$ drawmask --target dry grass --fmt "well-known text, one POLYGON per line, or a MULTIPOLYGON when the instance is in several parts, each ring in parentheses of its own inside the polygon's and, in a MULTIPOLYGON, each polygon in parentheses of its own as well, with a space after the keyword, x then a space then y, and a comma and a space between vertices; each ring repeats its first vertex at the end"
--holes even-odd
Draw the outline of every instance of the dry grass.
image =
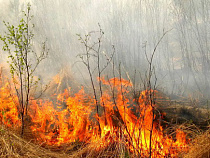
POLYGON ((11 158, 18 158, 22 157, 27 158, 53 158, 70 157, 70 156, 63 153, 61 153, 53 152, 38 145, 36 145, 31 141, 27 141, 24 139, 20 138, 20 137, 9 130, 1 126, 0 127, 0 157, 11 158))
MULTIPOLYGON (((127 153, 120 146, 115 144, 111 144, 110 146, 103 149, 97 150, 96 146, 90 145, 92 144, 87 145, 81 144, 78 142, 77 144, 69 145, 64 146, 56 151, 52 151, 53 148, 49 149, 44 148, 39 145, 32 143, 32 140, 26 141, 26 139, 23 139, 13 132, 1 126, 0 127, 0 157, 6 157, 11 158, 15 157, 34 158, 40 157, 41 158, 75 158, 84 157, 88 158, 113 157, 133 157, 127 153)), ((210 129, 205 132, 199 132, 192 141, 189 148, 189 151, 186 155, 186 153, 182 156, 180 157, 189 158, 210 158, 210 129)))
POLYGON ((186 158, 210 158, 210 128, 209 126, 209 130, 208 130, 205 132, 198 135, 197 136, 195 139, 193 139, 189 147, 189 152, 183 157, 186 158))
POLYGON ((125 144, 119 143, 114 143, 107 145, 109 146, 104 147, 100 147, 100 150, 98 147, 98 143, 102 143, 100 142, 97 143, 91 144, 85 145, 87 146, 82 147, 75 151, 71 153, 72 158, 77 158, 81 157, 90 158, 102 158, 100 157, 107 158, 129 158, 133 157, 133 156, 129 154, 129 152, 125 150, 126 149, 121 147, 125 144))
MULTIPOLYGON (((61 147, 49 147, 51 148, 47 149, 46 145, 45 148, 39 145, 34 144, 32 140, 27 141, 28 138, 24 139, 15 134, 9 130, 1 126, 0 127, 0 157, 11 158, 64 158, 80 158, 78 157, 94 158, 99 157, 97 158, 104 157, 119 157, 120 155, 120 150, 116 144, 113 144, 103 149, 98 150, 96 144, 95 145, 91 144, 83 144, 79 142, 72 144, 67 145, 67 144, 61 147)), ((125 154, 123 151, 123 158, 125 154)))

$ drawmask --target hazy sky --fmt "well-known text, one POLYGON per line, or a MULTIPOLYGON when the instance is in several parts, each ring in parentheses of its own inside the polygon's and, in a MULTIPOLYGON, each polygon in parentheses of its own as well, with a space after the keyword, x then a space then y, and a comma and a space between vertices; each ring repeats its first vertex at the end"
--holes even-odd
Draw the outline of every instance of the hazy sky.
MULTIPOLYGON (((101 50, 110 55, 113 44, 116 49, 115 59, 117 64, 121 63, 125 71, 129 72, 131 77, 136 69, 140 73, 144 74, 148 64, 146 60, 145 53, 150 57, 156 44, 162 36, 164 32, 171 30, 164 38, 159 45, 155 54, 154 63, 159 81, 159 84, 164 87, 170 87, 182 85, 187 85, 187 87, 193 87, 197 82, 201 82, 201 87, 206 73, 204 63, 208 63, 210 27, 209 21, 210 21, 209 10, 210 4, 209 0, 158 0, 143 0, 139 1, 135 0, 69 0, 31 0, 32 8, 32 13, 34 16, 33 22, 35 25, 35 39, 34 44, 37 51, 40 47, 40 43, 46 39, 50 50, 49 58, 42 66, 42 72, 56 74, 64 67, 69 66, 72 72, 79 78, 81 74, 86 74, 85 68, 80 62, 72 67, 72 65, 79 60, 75 55, 84 53, 84 46, 78 40, 77 34, 84 35, 91 31, 99 31, 98 22, 105 33, 102 42, 101 50)), ((21 10, 25 10, 26 0, 19 1, 19 6, 17 6, 19 0, 8 0, 6 1, 0 0, 0 20, 1 34, 4 27, 1 22, 4 20, 13 23, 17 22, 18 17, 21 17, 21 10)), ((98 38, 97 32, 92 38, 93 41, 98 38)), ((176 88, 177 91, 181 88, 176 88)))

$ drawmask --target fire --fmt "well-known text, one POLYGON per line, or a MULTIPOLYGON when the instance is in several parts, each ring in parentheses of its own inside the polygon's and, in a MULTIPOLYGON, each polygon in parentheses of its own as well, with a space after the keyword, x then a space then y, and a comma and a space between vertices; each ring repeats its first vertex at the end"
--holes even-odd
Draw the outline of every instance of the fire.
MULTIPOLYGON (((74 95, 70 88, 66 89, 62 94, 54 94, 50 100, 31 100, 29 114, 32 124, 30 128, 33 133, 40 142, 50 145, 60 145, 77 141, 85 142, 85 143, 94 145, 96 150, 100 150, 100 148, 105 148, 112 144, 122 144, 128 150, 142 157, 148 157, 151 153, 151 157, 177 157, 178 151, 187 150, 186 134, 180 130, 177 130, 176 139, 173 138, 164 134, 163 130, 154 111, 156 107, 155 103, 150 98, 151 95, 155 95, 156 91, 149 90, 143 91, 139 97, 138 101, 133 99, 130 92, 132 85, 129 81, 121 78, 114 78, 106 80, 103 78, 99 78, 103 85, 103 91, 102 95, 99 99, 99 103, 100 110, 98 114, 96 112, 96 102, 93 97, 87 94, 83 88, 74 95)), ((15 99, 17 102, 17 97, 11 97, 7 84, 0 88, 0 119, 2 123, 8 126, 16 125, 20 126, 17 107, 15 103, 15 99)), ((59 81, 55 83, 59 85, 59 81)))
POLYGON ((20 125, 20 121, 18 117, 17 101, 17 97, 13 95, 10 89, 9 82, 7 82, 3 84, 3 82, 4 81, 0 80, 0 125, 1 123, 9 127, 12 127, 14 125, 18 126, 20 125))

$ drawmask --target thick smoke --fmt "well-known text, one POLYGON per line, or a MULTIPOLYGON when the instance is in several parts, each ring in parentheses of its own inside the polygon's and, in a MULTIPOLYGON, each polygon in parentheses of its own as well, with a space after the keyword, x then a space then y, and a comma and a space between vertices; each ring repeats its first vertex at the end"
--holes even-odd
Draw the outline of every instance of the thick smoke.
MULTIPOLYGON (((64 67, 69 67, 76 78, 83 80, 88 80, 87 72, 84 66, 76 56, 84 52, 84 46, 79 42, 77 34, 84 35, 91 31, 99 31, 98 22, 105 33, 102 43, 102 49, 105 53, 110 54, 112 50, 112 45, 114 45, 116 50, 114 59, 116 67, 121 63, 122 69, 124 76, 133 80, 135 75, 136 82, 141 82, 140 76, 144 76, 148 67, 148 63, 146 57, 150 58, 154 48, 165 32, 169 31, 164 37, 158 46, 154 56, 153 66, 154 66, 157 79, 157 87, 171 94, 177 94, 187 96, 193 94, 201 96, 208 97, 209 93, 210 57, 209 58, 210 20, 210 4, 209 0, 143 0, 139 1, 135 0, 52 0, 44 0, 40 1, 34 0, 30 0, 32 7, 32 13, 34 16, 33 22, 36 26, 34 31, 36 39, 34 43, 35 49, 39 51, 41 42, 47 39, 48 47, 50 51, 49 57, 41 66, 40 74, 47 79, 56 74, 64 67)), ((3 20, 16 24, 22 15, 21 10, 26 10, 27 1, 15 0, 10 0, 6 1, 0 0, 1 9, 0 10, 0 25, 2 34, 5 29, 2 23, 3 20)), ((0 55, 2 59, 6 59, 6 55, 2 52, 0 55)), ((93 39, 97 39, 98 33, 92 35, 93 39)))

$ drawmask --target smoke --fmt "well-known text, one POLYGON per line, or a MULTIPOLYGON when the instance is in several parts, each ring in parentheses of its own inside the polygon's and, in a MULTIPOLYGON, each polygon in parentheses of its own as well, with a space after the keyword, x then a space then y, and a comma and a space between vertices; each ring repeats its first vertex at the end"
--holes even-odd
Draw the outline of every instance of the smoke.
MULTIPOLYGON (((27 1, 15 0, 10 0, 6 1, 0 0, 1 9, 0 10, 0 21, 1 35, 5 29, 2 23, 3 20, 16 24, 22 15, 20 10, 25 10, 27 2, 30 2, 32 6, 33 22, 36 26, 34 31, 35 37, 34 46, 38 52, 41 46, 41 42, 47 40, 47 45, 50 51, 48 59, 41 65, 38 73, 42 74, 44 78, 49 78, 58 73, 64 67, 69 67, 76 78, 83 80, 88 80, 87 72, 84 65, 79 61, 78 54, 84 53, 84 45, 81 44, 76 34, 84 35, 91 31, 99 31, 98 22, 105 33, 102 42, 102 49, 105 53, 110 54, 112 50, 112 45, 114 45, 116 51, 114 60, 117 67, 120 63, 124 72, 124 77, 129 77, 137 82, 141 82, 140 76, 144 76, 148 67, 148 63, 146 57, 150 58, 155 46, 166 31, 170 30, 163 39, 158 46, 154 56, 153 67, 154 65, 158 88, 170 94, 178 94, 186 96, 193 93, 208 97, 209 89, 209 52, 210 20, 209 11, 210 5, 209 0, 158 0, 143 0, 139 1, 129 0, 55 0, 44 0, 40 1, 34 0, 27 1)), ((6 55, 2 52, 0 55, 2 59, 6 60, 6 55)), ((98 34, 96 33, 92 40, 97 39, 98 34)))

